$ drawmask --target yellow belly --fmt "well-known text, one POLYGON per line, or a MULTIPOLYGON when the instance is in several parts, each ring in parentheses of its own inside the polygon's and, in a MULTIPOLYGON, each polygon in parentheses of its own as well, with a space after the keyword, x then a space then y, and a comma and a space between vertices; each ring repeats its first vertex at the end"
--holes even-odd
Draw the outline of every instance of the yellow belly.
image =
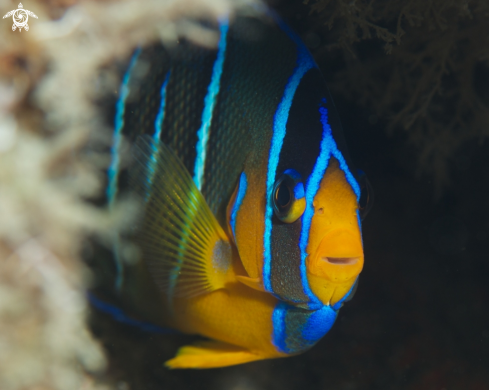
POLYGON ((183 347, 176 358, 166 363, 169 367, 176 368, 192 367, 197 368, 217 367, 242 363, 250 361, 286 356, 285 354, 278 352, 272 342, 273 332, 272 313, 278 300, 269 294, 254 290, 238 282, 228 284, 226 288, 196 297, 175 299, 174 303, 173 318, 169 325, 185 333, 199 334, 218 341, 219 343, 205 343, 205 352, 199 343, 199 351, 192 347, 183 347))

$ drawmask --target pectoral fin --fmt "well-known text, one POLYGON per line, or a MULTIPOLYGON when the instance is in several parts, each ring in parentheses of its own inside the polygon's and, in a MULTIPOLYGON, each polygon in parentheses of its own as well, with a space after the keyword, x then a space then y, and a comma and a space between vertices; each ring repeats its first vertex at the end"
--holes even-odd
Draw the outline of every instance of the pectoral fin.
POLYGON ((235 365, 265 359, 265 356, 258 355, 246 349, 222 342, 216 341, 203 341, 179 349, 175 357, 165 362, 165 366, 172 369, 179 368, 214 368, 235 365))
POLYGON ((130 185, 139 196, 144 213, 141 221, 135 229, 134 240, 141 250, 145 261, 156 283, 169 298, 195 296, 223 288, 228 279, 232 256, 232 249, 228 238, 221 227, 180 159, 164 143, 157 143, 150 138, 142 136, 138 139, 134 149, 135 163, 130 173, 130 185))
POLYGON ((240 282, 253 289, 262 292, 266 292, 265 288, 264 288, 262 280, 259 278, 251 278, 247 276, 237 275, 236 277, 240 282))

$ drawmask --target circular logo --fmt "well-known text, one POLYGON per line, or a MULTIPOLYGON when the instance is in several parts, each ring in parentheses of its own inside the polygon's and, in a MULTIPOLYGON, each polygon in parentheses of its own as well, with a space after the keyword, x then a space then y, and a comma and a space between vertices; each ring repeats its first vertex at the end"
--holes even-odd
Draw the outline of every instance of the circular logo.
POLYGON ((20 33, 22 30, 29 31, 29 25, 27 24, 29 16, 31 16, 37 19, 39 17, 32 12, 28 10, 24 9, 22 3, 19 3, 18 8, 9 12, 3 16, 3 19, 12 16, 13 20, 12 31, 16 31, 18 29, 20 33))
POLYGON ((28 21, 28 15, 25 9, 18 9, 14 12, 13 17, 13 21, 16 26, 20 28, 22 28, 26 26, 28 21))

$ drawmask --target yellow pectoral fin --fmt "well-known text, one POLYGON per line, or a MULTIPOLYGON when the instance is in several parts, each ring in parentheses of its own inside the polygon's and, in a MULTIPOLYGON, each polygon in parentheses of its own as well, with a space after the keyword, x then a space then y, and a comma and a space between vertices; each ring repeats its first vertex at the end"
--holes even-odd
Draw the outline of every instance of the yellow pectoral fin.
POLYGON ((241 364, 258 360, 266 359, 266 356, 258 355, 246 349, 222 342, 218 341, 202 341, 193 345, 185 346, 179 349, 175 357, 165 362, 165 366, 172 369, 181 368, 215 368, 241 364))
POLYGON ((259 278, 251 278, 247 276, 245 276, 237 275, 236 277, 238 281, 255 290, 262 292, 266 292, 263 285, 262 280, 259 278))
POLYGON ((137 141, 133 149, 135 162, 130 173, 130 186, 139 197, 141 208, 144 212, 135 230, 133 241, 139 248, 153 278, 159 288, 170 297, 191 297, 211 292, 223 288, 232 274, 232 245, 210 209, 201 193, 183 164, 175 153, 163 143, 158 144, 148 136, 141 136, 137 141))

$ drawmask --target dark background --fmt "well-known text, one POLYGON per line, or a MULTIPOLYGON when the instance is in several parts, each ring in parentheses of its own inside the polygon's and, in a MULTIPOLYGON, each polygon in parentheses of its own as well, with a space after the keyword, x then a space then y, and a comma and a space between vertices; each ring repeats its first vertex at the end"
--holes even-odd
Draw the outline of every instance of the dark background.
MULTIPOLYGON (((375 191, 375 206, 363 224, 365 263, 356 295, 341 311, 334 327, 311 351, 299 356, 285 359, 265 361, 222 369, 170 371, 162 366, 189 337, 148 335, 98 315, 92 320, 94 332, 103 342, 111 358, 109 374, 101 380, 117 384, 118 390, 187 389, 227 389, 231 390, 274 389, 309 389, 352 390, 356 389, 477 390, 489 389, 489 256, 488 252, 489 232, 489 147, 483 137, 461 140, 447 162, 449 181, 437 190, 435 177, 419 166, 419 148, 413 145, 409 132, 387 132, 390 118, 379 116, 376 110, 356 99, 363 91, 344 93, 337 77, 346 67, 345 55, 340 50, 324 53, 324 29, 308 7, 296 0, 272 4, 286 20, 306 39, 331 87, 353 161, 366 172, 375 191)), ((385 66, 389 67, 389 59, 383 52, 384 42, 373 39, 355 44, 357 63, 375 57, 386 56, 385 66)), ((486 72, 475 74, 474 84, 487 85, 486 72)), ((443 134, 440 139, 425 139, 426 143, 443 142, 443 134)))

